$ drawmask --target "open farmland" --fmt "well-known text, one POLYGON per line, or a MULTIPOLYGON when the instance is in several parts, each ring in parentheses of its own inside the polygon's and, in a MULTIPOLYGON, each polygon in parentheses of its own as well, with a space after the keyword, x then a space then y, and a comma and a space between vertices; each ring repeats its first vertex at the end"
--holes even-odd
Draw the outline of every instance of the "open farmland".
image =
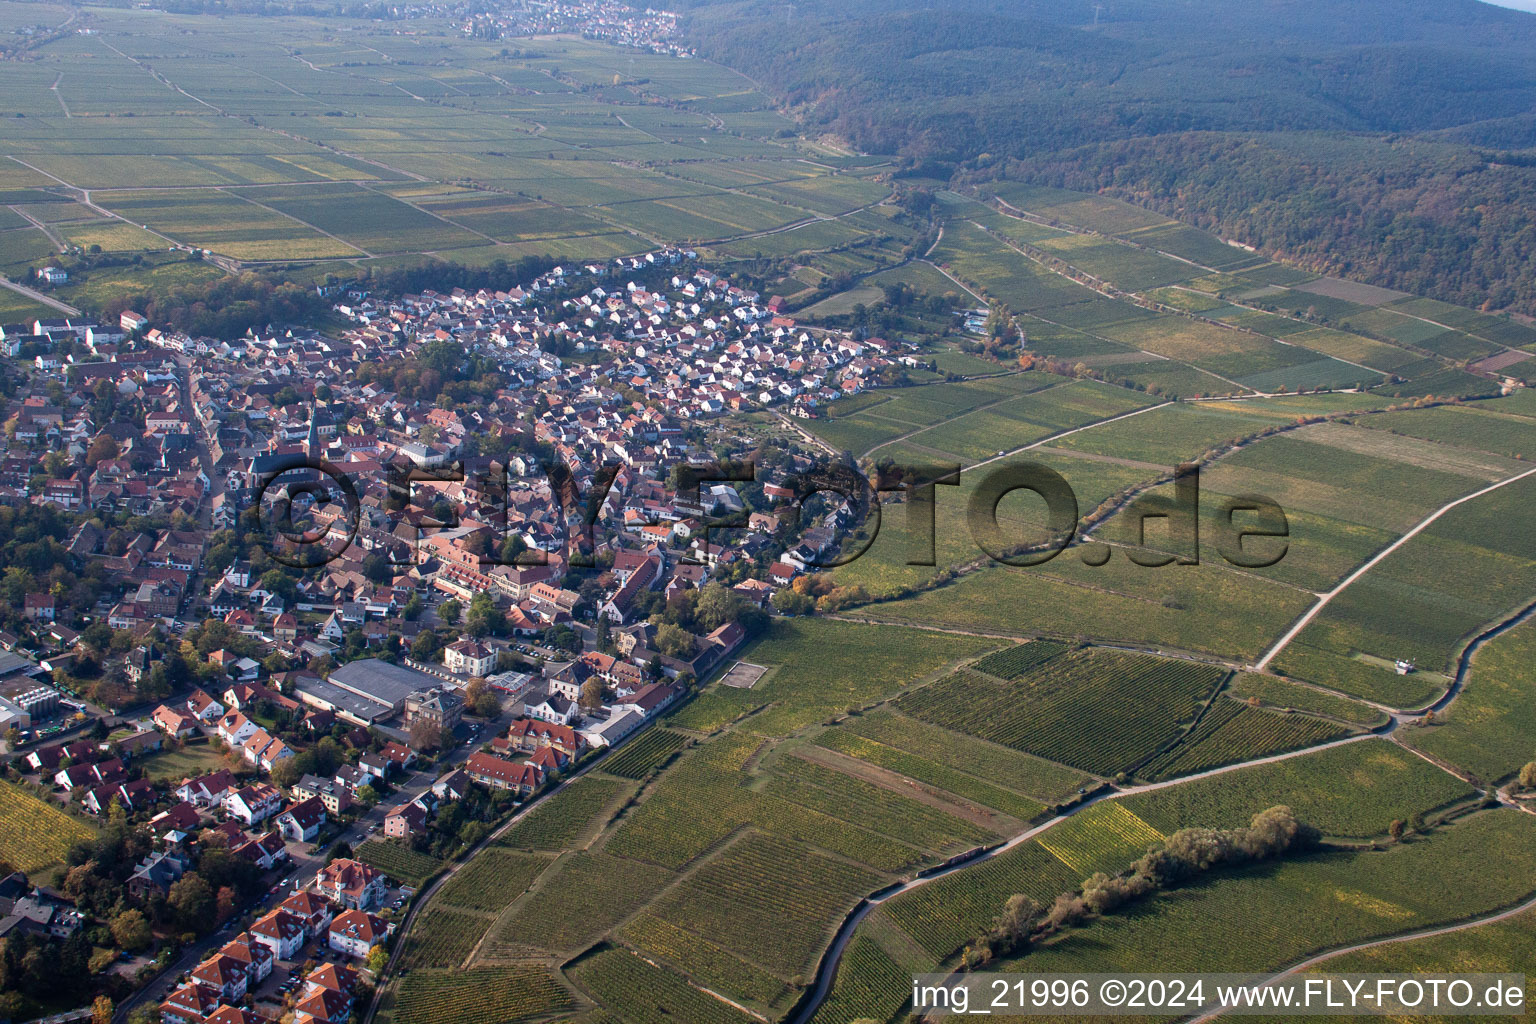
POLYGON ((1172 786, 1126 799, 1127 806, 1155 826, 1170 833, 1186 826, 1238 827, 1269 806, 1283 803, 1327 835, 1360 838, 1383 834, 1394 819, 1408 820, 1415 813, 1426 813, 1472 796, 1471 786, 1385 739, 1367 739, 1172 786))
POLYGON ((1375 668, 1354 656, 1361 653, 1389 660, 1408 659, 1434 671, 1445 669, 1475 633, 1526 605, 1536 584, 1536 543, 1528 531, 1516 526, 1518 514, 1536 495, 1536 483, 1527 477, 1452 509, 1339 594, 1296 639, 1297 650, 1284 649, 1274 665, 1285 672, 1351 693, 1405 706, 1422 698, 1423 686, 1412 686, 1414 678, 1394 676, 1389 668, 1375 668))
MULTIPOLYGON (((690 239, 768 248, 782 236, 758 234, 806 221, 806 230, 837 228, 842 246, 877 234, 856 211, 885 200, 891 190, 867 172, 844 173, 797 137, 766 95, 740 89, 740 78, 718 65, 620 49, 575 37, 543 40, 525 53, 462 37, 451 24, 418 19, 409 34, 394 34, 376 22, 331 18, 324 33, 298 16, 197 18, 158 10, 93 9, 91 36, 68 35, 35 49, 30 74, 11 76, 5 118, 0 150, 19 160, 17 186, 54 188, 85 216, 62 234, 75 243, 125 251, 180 243, 244 262, 340 261, 361 266, 391 255, 435 253, 473 265, 532 253, 597 259, 690 239)), ((826 246, 808 236, 790 241, 786 253, 826 246)), ((31 265, 52 248, 39 232, 39 250, 17 255, 31 265)))
POLYGON ((1536 861, 1536 818, 1507 810, 1483 813, 1438 831, 1423 841, 1374 852, 1320 854, 1218 873, 1174 893, 1160 895, 1128 913, 1112 914, 1031 951, 1026 965, 1030 971, 1114 970, 1235 971, 1277 968, 1318 950, 1454 920, 1510 904, 1530 894, 1536 861), (1467 863, 1486 864, 1486 870, 1467 872, 1467 863))
POLYGON ((1406 730, 1403 742, 1457 765, 1489 783, 1507 778, 1536 757, 1536 709, 1524 674, 1536 653, 1536 624, 1529 620, 1492 639, 1478 650, 1462 691, 1435 725, 1406 730))
POLYGON ((1051 660, 1009 683, 964 670, 898 700, 901 712, 1106 777, 1131 769, 1174 738, 1181 726, 1193 721, 1225 675, 1219 668, 1108 651, 1086 650, 1051 660))

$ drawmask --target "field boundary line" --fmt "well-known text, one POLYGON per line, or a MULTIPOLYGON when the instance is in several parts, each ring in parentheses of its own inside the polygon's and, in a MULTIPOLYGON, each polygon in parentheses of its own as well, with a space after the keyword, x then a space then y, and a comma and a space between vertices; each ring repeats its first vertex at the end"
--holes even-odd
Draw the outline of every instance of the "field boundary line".
POLYGON ((1332 590, 1324 594, 1253 666, 1254 671, 1264 671, 1274 658, 1340 593, 1378 564, 1451 510, 1463 504, 1536 474, 1536 468, 1532 468, 1457 499, 1442 506, 1350 574, 1332 590))

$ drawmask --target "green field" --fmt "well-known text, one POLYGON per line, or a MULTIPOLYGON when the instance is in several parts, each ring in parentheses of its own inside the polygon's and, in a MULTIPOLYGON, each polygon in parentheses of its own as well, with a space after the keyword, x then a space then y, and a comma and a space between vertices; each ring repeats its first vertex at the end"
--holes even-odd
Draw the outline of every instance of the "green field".
POLYGON ((1087 650, 1050 659, 1009 684, 972 672, 960 672, 900 699, 896 704, 903 713, 1103 776, 1133 769, 1178 734, 1180 727, 1192 722, 1226 674, 1215 667, 1107 651, 1087 650))
POLYGON ((1536 705, 1532 702, 1528 680, 1532 658, 1536 653, 1536 624, 1527 621, 1494 638, 1476 653, 1464 688, 1437 725, 1406 730, 1403 742, 1450 762, 1491 783, 1513 775, 1525 764, 1536 759, 1536 705))
POLYGON ((1408 820, 1414 813, 1425 813, 1472 796, 1472 787, 1386 740, 1368 739, 1276 762, 1244 768, 1128 798, 1127 807, 1166 833, 1189 826, 1236 827, 1247 822, 1256 813, 1275 804, 1289 804, 1301 818, 1331 836, 1358 838, 1383 834, 1394 819, 1408 820))

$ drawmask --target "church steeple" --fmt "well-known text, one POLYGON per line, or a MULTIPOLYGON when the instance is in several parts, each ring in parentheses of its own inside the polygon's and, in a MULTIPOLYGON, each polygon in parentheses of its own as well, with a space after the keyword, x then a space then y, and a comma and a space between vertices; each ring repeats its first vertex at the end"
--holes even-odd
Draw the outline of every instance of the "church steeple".
POLYGON ((319 458, 323 451, 320 443, 316 418, 317 406, 312 402, 307 433, 305 443, 305 455, 310 458, 319 458))

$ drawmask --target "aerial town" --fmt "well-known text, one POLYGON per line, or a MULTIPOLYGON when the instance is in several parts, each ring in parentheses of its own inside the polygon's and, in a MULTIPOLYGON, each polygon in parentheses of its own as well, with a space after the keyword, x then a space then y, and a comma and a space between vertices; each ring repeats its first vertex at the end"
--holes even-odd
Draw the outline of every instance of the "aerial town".
POLYGON ((126 310, 115 324, 73 318, 3 326, 0 346, 31 372, 9 382, 0 526, 10 557, 0 615, 0 733, 9 754, 8 775, 74 817, 95 819, 58 877, 30 878, 18 869, 2 882, 0 934, 37 985, 50 984, 52 967, 24 967, 25 950, 59 947, 61 969, 106 950, 114 966, 118 1004, 147 1020, 245 1024, 290 1011, 298 1024, 347 1021, 385 961, 383 947, 416 889, 390 865, 411 851, 452 858, 585 762, 633 736, 725 663, 771 613, 806 610, 817 595, 806 569, 831 548, 847 513, 840 505, 804 521, 783 514, 797 493, 789 478, 813 464, 794 422, 922 362, 917 352, 876 339, 799 327, 765 298, 697 265, 692 252, 670 249, 611 262, 552 267, 522 286, 498 292, 333 295, 338 330, 251 332, 240 344, 167 333, 126 310), (755 457, 753 480, 679 487, 678 467, 755 457), (747 442, 714 431, 722 413, 762 413, 780 427, 778 442, 747 442), (294 537, 324 556, 294 560, 294 537), (596 521, 583 533, 580 509, 595 505, 596 521))

